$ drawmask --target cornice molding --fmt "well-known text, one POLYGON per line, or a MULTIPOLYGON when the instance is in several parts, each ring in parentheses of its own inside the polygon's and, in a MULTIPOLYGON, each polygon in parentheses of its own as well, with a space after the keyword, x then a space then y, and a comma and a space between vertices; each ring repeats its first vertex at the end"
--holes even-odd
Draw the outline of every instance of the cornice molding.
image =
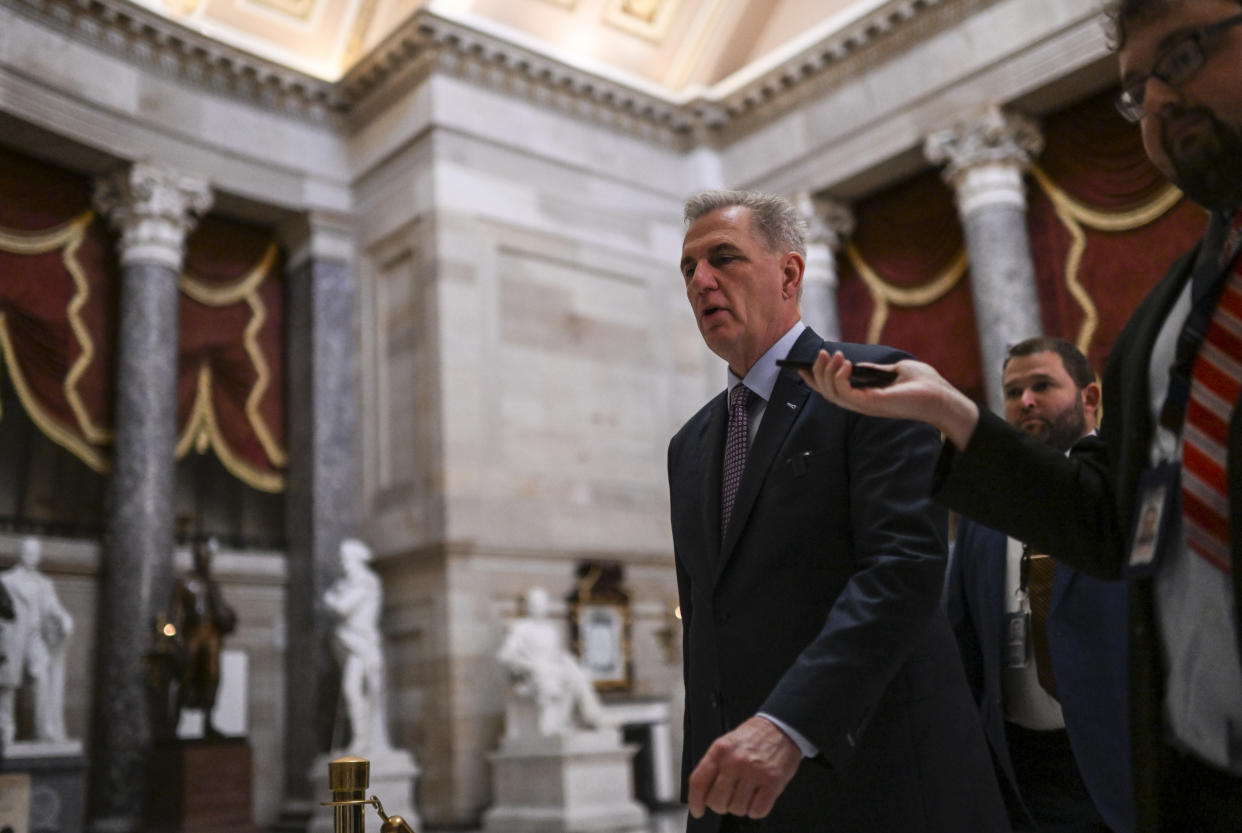
POLYGON ((758 63, 765 64, 759 71, 742 72, 715 85, 689 105, 706 129, 725 140, 741 135, 862 74, 885 61, 1001 0, 889 0, 852 22, 816 41, 813 45, 786 55, 777 54, 758 63))
POLYGON ((410 79, 439 71, 492 88, 654 140, 675 143, 692 132, 696 124, 693 115, 676 99, 647 92, 580 68, 494 34, 484 32, 425 9, 414 16, 362 59, 338 84, 341 99, 348 110, 371 110, 370 99, 387 97, 394 90, 407 91, 410 79))
POLYGON ((141 67, 210 91, 315 122, 329 122, 343 113, 335 85, 255 56, 204 35, 125 0, 0 0, 0 4, 45 26, 141 67))
POLYGON ((579 67, 497 31, 487 31, 427 9, 417 12, 337 82, 324 81, 225 44, 125 0, 0 0, 0 4, 131 62, 225 96, 314 122, 346 126, 360 122, 388 101, 436 73, 445 73, 664 144, 682 147, 723 142, 771 120, 979 10, 1001 0, 889 0, 840 29, 793 54, 771 56, 745 72, 711 87, 684 94, 666 93, 643 80, 579 67))

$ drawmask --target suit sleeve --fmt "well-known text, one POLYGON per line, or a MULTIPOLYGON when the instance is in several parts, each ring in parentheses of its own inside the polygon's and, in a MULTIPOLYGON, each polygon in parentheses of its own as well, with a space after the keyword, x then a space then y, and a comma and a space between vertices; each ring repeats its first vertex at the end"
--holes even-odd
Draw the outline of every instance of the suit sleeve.
POLYGON ((1032 544, 1070 566, 1102 579, 1119 578, 1124 562, 1124 532, 1119 526, 1107 447, 1097 436, 1083 439, 1069 457, 1011 427, 999 417, 981 409, 979 424, 960 454, 947 444, 938 464, 933 488, 937 500, 981 523, 1032 544))
POLYGON ((816 745, 823 759, 833 767, 845 766, 878 702, 937 612, 942 592, 945 564, 946 514, 928 499, 931 474, 940 442, 935 431, 924 423, 879 419, 851 414, 842 454, 849 478, 849 504, 845 507, 825 507, 825 511, 848 511, 855 570, 829 610, 824 626, 783 675, 760 709, 790 724, 816 745))

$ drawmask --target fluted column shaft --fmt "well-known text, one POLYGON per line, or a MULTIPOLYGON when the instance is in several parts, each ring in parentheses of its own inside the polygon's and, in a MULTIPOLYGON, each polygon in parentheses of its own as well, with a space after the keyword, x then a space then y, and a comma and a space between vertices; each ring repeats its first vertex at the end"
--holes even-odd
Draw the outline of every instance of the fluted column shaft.
POLYGON ((795 195, 794 203, 807 219, 809 229, 801 305, 802 319, 823 338, 839 341, 841 335, 837 290, 839 281, 836 257, 844 242, 854 230, 855 220, 848 206, 826 198, 814 197, 806 191, 795 195))
POLYGON ((971 283, 988 403, 997 412, 1003 411, 1003 393, 999 375, 1009 345, 1042 333, 1042 322, 1026 220, 1026 199, 1022 175, 1043 146, 1042 136, 1032 120, 992 107, 979 116, 928 138, 925 150, 930 161, 946 164, 944 178, 955 187, 970 265, 971 283))
POLYGON ((197 217, 208 209, 212 198, 207 184, 142 162, 96 183, 95 204, 120 232, 121 281, 113 465, 109 491, 109 531, 101 577, 91 799, 91 829, 98 831, 131 831, 139 828, 145 795, 145 765, 152 733, 143 655, 152 648, 154 616, 168 607, 172 582, 174 455, 176 439, 176 385, 178 346, 178 281, 186 238, 197 217))

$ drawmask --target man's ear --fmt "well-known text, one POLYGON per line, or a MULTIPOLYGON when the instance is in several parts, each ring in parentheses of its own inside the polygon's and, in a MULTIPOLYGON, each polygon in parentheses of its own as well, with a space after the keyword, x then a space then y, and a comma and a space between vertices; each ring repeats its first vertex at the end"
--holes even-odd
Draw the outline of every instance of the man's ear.
POLYGON ((782 295, 786 298, 797 298, 801 287, 805 268, 805 260, 801 254, 791 251, 785 253, 781 261, 782 275, 782 295))
POLYGON ((1101 393, 1101 385, 1097 382, 1093 382, 1082 389, 1081 394, 1084 408, 1084 412, 1090 415, 1094 423, 1098 425, 1100 413, 1101 393))

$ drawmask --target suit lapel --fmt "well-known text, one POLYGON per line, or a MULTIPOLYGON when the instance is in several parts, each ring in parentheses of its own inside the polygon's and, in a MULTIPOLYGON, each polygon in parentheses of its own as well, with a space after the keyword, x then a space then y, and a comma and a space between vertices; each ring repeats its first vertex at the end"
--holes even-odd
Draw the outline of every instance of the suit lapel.
MULTIPOLYGON (((733 551, 763 483, 789 431, 806 403, 810 390, 802 381, 796 370, 783 369, 780 373, 764 412, 760 426, 749 454, 735 500, 729 525, 721 544, 716 576, 718 580, 733 551)), ((813 358, 824 341, 807 328, 798 339, 789 355, 795 358, 813 358)), ((716 478, 716 506, 719 507, 719 477, 716 478)), ((724 452, 718 451, 718 458, 724 452)))
POLYGON ((1006 577, 1009 541, 1007 536, 993 529, 979 527, 986 530, 986 544, 979 568, 982 573, 980 607, 987 611, 986 619, 979 624, 979 638, 1000 662, 999 668, 1004 668, 1005 649, 1001 639, 1007 610, 1006 577))
MULTIPOLYGON (((1147 466, 1152 435, 1155 427, 1151 424, 1149 372, 1152 350, 1169 312, 1190 279, 1191 267, 1198 255, 1198 246, 1171 267, 1169 274, 1152 292, 1135 313, 1117 340, 1117 345, 1124 345, 1125 360, 1110 357, 1109 365, 1118 367, 1117 383, 1111 386, 1107 371, 1104 382, 1106 395, 1112 407, 1123 408, 1132 403, 1142 403, 1142 407, 1134 408, 1123 417, 1110 414, 1108 406, 1101 415, 1102 425, 1111 427, 1109 420, 1123 425, 1125 431, 1117 435, 1118 444, 1113 460, 1119 495, 1132 497, 1135 493, 1140 472, 1147 466), (1122 404, 1122 391, 1126 399, 1126 406, 1122 404)), ((1128 535, 1133 507, 1127 499, 1120 506, 1123 534, 1128 535)))

